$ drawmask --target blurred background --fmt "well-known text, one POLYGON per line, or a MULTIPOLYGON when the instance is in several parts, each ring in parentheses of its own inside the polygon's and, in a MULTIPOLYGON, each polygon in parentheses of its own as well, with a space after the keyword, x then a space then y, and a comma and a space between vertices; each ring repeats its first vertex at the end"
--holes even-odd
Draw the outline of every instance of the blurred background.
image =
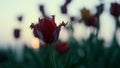
MULTIPOLYGON (((19 45, 25 44, 29 44, 31 47, 31 43, 34 38, 32 32, 32 31, 29 27, 32 22, 37 23, 38 21, 38 17, 42 18, 43 17, 42 14, 39 9, 39 6, 42 5, 44 6, 45 13, 49 16, 51 15, 55 15, 56 16, 56 20, 57 25, 61 23, 61 21, 70 22, 70 16, 74 16, 78 18, 79 20, 81 17, 81 15, 80 10, 85 7, 85 8, 89 9, 92 14, 96 13, 96 9, 95 7, 101 3, 103 3, 105 9, 100 17, 100 24, 102 25, 100 31, 100 37, 105 39, 107 43, 109 43, 112 37, 112 36, 114 29, 114 20, 110 14, 109 11, 110 6, 111 2, 120 2, 119 0, 104 0, 106 1, 98 0, 90 0, 92 1, 86 0, 75 0, 68 4, 67 9, 67 14, 63 14, 59 11, 61 10, 60 7, 64 4, 65 0, 53 0, 49 1, 45 0, 30 0, 32 1, 26 0, 0 0, 0 29, 0 47, 5 47, 10 46, 14 47, 15 43, 16 45, 16 40, 19 45), (14 37, 13 33, 16 28, 20 30, 20 37, 17 41, 14 37), (19 21, 18 18, 20 16, 22 17, 22 21, 19 21)), ((74 35, 77 40, 80 40, 82 38, 87 38, 90 34, 90 29, 88 28, 83 24, 76 23, 74 24, 75 32, 74 30, 74 35)), ((66 41, 68 39, 69 35, 67 34, 69 34, 65 29, 61 31, 60 38, 61 39, 64 41, 66 41)), ((118 40, 120 37, 118 34, 118 40)), ((119 31, 117 32, 119 33, 119 31)))

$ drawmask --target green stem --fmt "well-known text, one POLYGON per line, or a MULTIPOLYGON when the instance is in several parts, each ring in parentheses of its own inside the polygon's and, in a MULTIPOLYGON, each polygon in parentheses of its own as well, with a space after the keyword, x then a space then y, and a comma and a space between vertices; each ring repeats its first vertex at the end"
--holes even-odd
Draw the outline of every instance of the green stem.
POLYGON ((112 42, 114 43, 117 42, 116 35, 117 29, 119 25, 119 21, 117 17, 115 17, 115 23, 116 21, 115 26, 115 32, 114 33, 112 42))
POLYGON ((70 68, 70 61, 71 53, 71 49, 68 53, 68 55, 66 57, 65 63, 63 68, 70 68))
POLYGON ((53 44, 49 45, 49 51, 52 64, 53 68, 57 68, 55 60, 55 57, 53 49, 53 45, 51 45, 53 44))
POLYGON ((100 26, 100 16, 98 16, 98 20, 97 29, 96 37, 98 37, 100 26))

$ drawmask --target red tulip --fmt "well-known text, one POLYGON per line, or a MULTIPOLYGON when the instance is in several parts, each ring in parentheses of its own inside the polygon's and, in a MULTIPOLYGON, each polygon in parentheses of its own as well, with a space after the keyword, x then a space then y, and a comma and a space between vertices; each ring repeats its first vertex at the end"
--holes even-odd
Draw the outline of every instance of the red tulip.
POLYGON ((55 44, 55 48, 57 52, 62 53, 64 53, 69 50, 70 46, 66 45, 68 44, 64 42, 65 43, 59 43, 55 44))
POLYGON ((120 13, 120 4, 116 3, 111 3, 110 12, 113 16, 118 17, 119 17, 120 13))
POLYGON ((40 19, 40 17, 37 24, 33 24, 33 22, 30 27, 32 28, 30 29, 33 29, 34 36, 35 36, 42 40, 47 44, 55 42, 58 40, 59 33, 61 28, 61 26, 65 26, 67 25, 63 22, 58 26, 56 25, 55 20, 55 16, 52 16, 51 20, 50 18, 45 18, 47 17, 40 19))

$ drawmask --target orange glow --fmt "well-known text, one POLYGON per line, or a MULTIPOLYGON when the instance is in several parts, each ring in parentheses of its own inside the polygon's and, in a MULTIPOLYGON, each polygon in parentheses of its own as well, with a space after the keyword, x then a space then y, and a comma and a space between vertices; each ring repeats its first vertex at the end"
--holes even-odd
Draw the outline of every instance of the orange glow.
POLYGON ((32 48, 37 49, 39 49, 40 45, 39 42, 40 44, 40 40, 38 38, 34 37, 31 42, 32 48))

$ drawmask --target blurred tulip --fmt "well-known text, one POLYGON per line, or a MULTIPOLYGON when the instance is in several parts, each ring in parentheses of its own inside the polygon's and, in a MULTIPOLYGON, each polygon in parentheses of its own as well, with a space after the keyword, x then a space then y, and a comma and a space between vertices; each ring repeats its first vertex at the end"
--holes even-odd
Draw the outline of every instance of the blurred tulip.
POLYGON ((120 4, 116 3, 111 3, 110 12, 113 16, 118 18, 120 14, 120 4))
POLYGON ((17 40, 20 36, 20 29, 14 29, 14 36, 17 40))
POLYGON ((63 14, 67 14, 67 8, 68 4, 73 0, 66 0, 65 2, 61 7, 61 13, 63 14))
POLYGON ((65 43, 56 43, 55 46, 56 51, 60 53, 64 53, 68 51, 70 48, 69 44, 68 46, 67 43, 63 42, 65 43))
POLYGON ((72 0, 66 0, 65 4, 69 4, 72 0))
POLYGON ((61 7, 61 13, 66 14, 67 14, 67 7, 68 6, 64 5, 62 6, 61 7))
POLYGON ((86 25, 89 26, 97 27, 97 21, 98 21, 96 16, 91 16, 85 21, 87 22, 86 25))
POLYGON ((88 10, 85 8, 84 7, 81 11, 82 19, 81 18, 80 22, 83 21, 84 21, 87 26, 90 26, 97 27, 97 25, 98 19, 96 15, 91 15, 89 10, 88 10))
POLYGON ((17 17, 18 21, 20 21, 20 23, 23 19, 23 15, 22 17, 21 15, 17 17))
POLYGON ((77 19, 73 16, 71 16, 70 19, 71 21, 75 21, 77 19))

